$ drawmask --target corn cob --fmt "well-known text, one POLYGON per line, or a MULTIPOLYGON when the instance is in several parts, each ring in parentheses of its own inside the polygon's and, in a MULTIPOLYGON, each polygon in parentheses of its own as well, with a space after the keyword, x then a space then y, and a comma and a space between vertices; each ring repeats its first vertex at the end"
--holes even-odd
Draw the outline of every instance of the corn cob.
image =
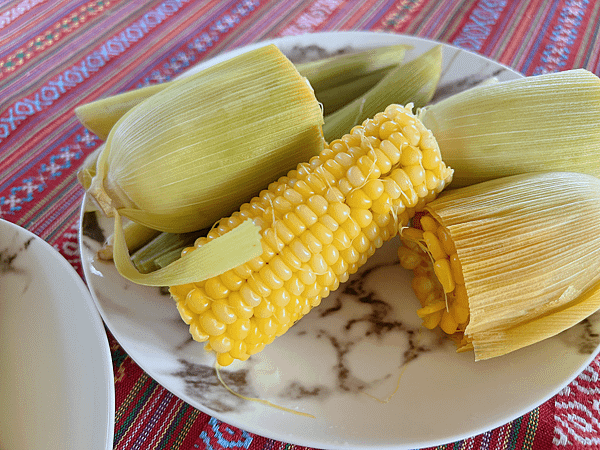
POLYGON ((206 349, 215 353, 219 364, 225 366, 236 360, 243 360, 260 351, 316 306, 361 266, 387 240, 396 235, 398 228, 406 226, 412 216, 439 193, 451 180, 453 171, 444 164, 434 137, 413 114, 411 104, 406 106, 392 105, 330 144, 318 155, 280 178, 230 217, 221 219, 206 237, 199 238, 194 245, 183 252, 190 252, 232 229, 249 218, 261 227, 262 255, 220 275, 201 282, 169 287, 182 318, 195 341, 207 342, 206 349))

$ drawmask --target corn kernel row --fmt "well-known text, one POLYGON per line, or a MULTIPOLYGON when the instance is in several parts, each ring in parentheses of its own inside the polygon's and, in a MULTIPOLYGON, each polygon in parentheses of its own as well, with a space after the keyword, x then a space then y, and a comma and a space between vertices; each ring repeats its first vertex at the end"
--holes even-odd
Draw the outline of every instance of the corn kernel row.
POLYGON ((170 288, 182 319, 190 326, 190 332, 196 341, 207 342, 206 349, 216 353, 219 364, 226 366, 236 359, 243 360, 260 351, 307 313, 359 269, 385 241, 396 235, 398 228, 406 226, 412 216, 439 193, 451 179, 453 173, 443 162, 435 139, 412 113, 411 108, 391 104, 385 111, 366 121, 341 138, 332 142, 318 155, 273 183, 228 218, 223 218, 206 237, 198 239, 190 251, 229 231, 250 217, 261 229, 263 254, 240 266, 202 282, 170 288))

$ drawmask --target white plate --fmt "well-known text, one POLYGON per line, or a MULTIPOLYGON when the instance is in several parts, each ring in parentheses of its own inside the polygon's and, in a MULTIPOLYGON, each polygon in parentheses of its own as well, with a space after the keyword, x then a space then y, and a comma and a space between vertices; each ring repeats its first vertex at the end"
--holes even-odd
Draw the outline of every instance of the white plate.
MULTIPOLYGON (((94 213, 84 213, 82 252, 85 274, 105 322, 126 351, 147 373, 172 392, 193 406, 229 424, 254 433, 290 443, 320 448, 417 448, 451 442, 492 429, 528 412, 545 401, 567 384, 592 360, 597 351, 598 317, 593 318, 562 335, 498 359, 474 363, 472 353, 456 354, 453 345, 421 327, 415 312, 418 303, 410 288, 411 273, 399 269, 396 254, 397 242, 389 243, 378 251, 364 268, 283 336, 245 363, 236 363, 223 371, 224 380, 238 393, 267 400, 275 404, 314 415, 314 420, 236 397, 221 386, 215 375, 212 358, 204 353, 203 345, 192 341, 169 296, 159 289, 133 285, 120 277, 112 265, 97 261, 94 256, 102 238, 112 232, 111 223, 101 218, 96 225, 94 213), (385 399, 395 392, 388 403, 383 403, 373 398, 385 399)), ((330 52, 349 47, 360 49, 395 43, 406 43, 414 46, 407 59, 422 53, 438 43, 406 36, 358 32, 343 32, 288 37, 273 41, 286 53, 297 47, 318 46, 330 52)), ((444 93, 455 92, 494 75, 501 80, 521 77, 518 73, 478 55, 443 45, 444 68, 439 90, 444 93)), ((229 57, 230 53, 209 62, 229 57)))
POLYGON ((26 230, 0 218, 0 448, 10 450, 40 449, 73 450, 87 449, 94 450, 112 449, 114 429, 114 381, 109 344, 101 318, 83 281, 72 267, 59 253, 43 240, 26 230))

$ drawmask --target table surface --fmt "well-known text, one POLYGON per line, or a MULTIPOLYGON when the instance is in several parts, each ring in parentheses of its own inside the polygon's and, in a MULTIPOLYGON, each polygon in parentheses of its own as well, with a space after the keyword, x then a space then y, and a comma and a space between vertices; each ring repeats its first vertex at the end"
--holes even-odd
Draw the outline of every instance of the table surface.
MULTIPOLYGON (((97 137, 87 132, 74 116, 74 106, 102 97, 173 78, 195 64, 224 51, 266 39, 315 32, 348 30, 376 31, 407 34, 441 41, 484 55, 527 75, 584 67, 600 76, 600 2, 589 0, 543 0, 521 1, 495 0, 370 0, 354 1, 332 0, 248 0, 206 1, 180 0, 121 0, 87 1, 20 0, 0 2, 0 217, 28 229, 53 245, 82 276, 77 237, 83 192, 75 175, 86 157, 101 143, 97 137)), ((302 449, 292 443, 278 442, 234 428, 195 409, 160 386, 136 365, 107 330, 113 363, 116 398, 114 449, 302 449)), ((596 359, 568 387, 529 413, 492 431, 440 447, 449 449, 520 448, 597 448, 600 444, 600 359, 596 359)))

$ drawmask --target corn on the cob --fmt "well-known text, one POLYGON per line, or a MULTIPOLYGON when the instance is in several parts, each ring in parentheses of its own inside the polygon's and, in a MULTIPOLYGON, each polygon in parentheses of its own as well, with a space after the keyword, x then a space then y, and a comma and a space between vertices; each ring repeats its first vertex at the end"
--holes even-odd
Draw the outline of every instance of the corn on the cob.
POLYGON ((535 173, 507 177, 447 192, 425 207, 425 213, 414 218, 413 225, 422 229, 408 228, 401 231, 402 247, 397 251, 401 265, 414 273, 412 287, 421 304, 418 314, 427 328, 438 327, 454 339, 460 350, 474 349, 477 360, 499 356, 550 337, 578 323, 600 308, 600 179, 588 175, 573 173, 535 173))
POLYGON ((413 214, 435 197, 451 180, 453 172, 441 159, 438 146, 433 136, 412 113, 412 106, 390 105, 384 112, 376 115, 326 147, 322 152, 275 182, 230 217, 222 219, 212 231, 185 251, 190 251, 229 231, 248 218, 261 227, 262 255, 243 265, 202 282, 170 287, 171 292, 181 316, 196 341, 207 342, 206 348, 216 353, 218 363, 224 366, 236 359, 243 360, 260 351, 319 303, 365 263, 368 257, 387 240, 396 235, 399 226, 406 226, 413 214))

